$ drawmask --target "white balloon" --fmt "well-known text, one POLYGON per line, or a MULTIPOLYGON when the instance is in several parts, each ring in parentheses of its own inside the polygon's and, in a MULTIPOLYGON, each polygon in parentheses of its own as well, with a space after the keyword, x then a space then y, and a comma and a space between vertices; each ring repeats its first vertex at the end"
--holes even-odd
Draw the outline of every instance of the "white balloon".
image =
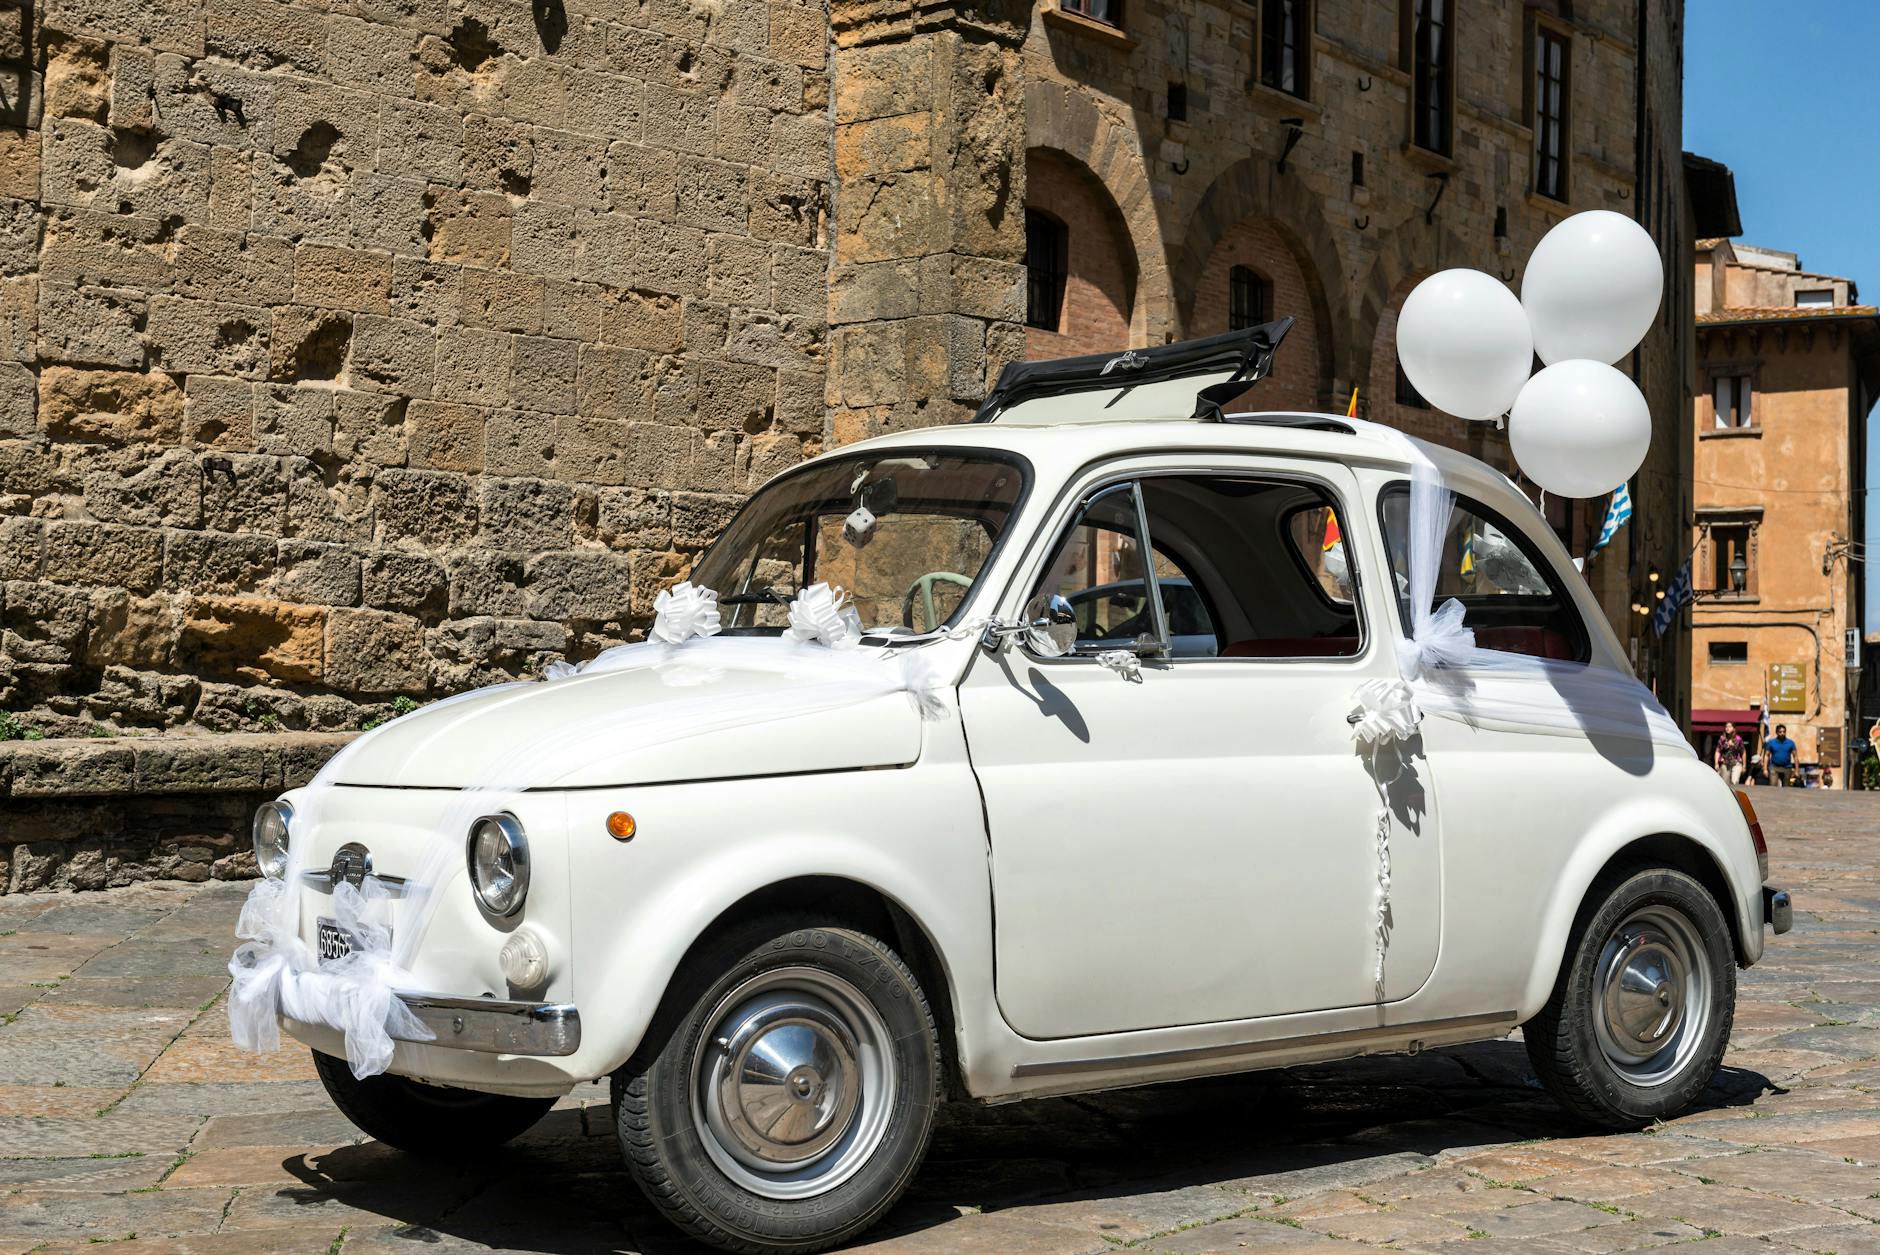
POLYGON ((1507 412, 1531 372, 1533 346, 1527 318, 1515 294, 1493 276, 1471 269, 1451 269, 1427 277, 1407 296, 1399 316, 1396 337, 1399 363, 1415 389, 1436 408, 1466 420, 1491 420, 1507 412))
POLYGON ((1513 454, 1526 477, 1559 496, 1585 498, 1608 492, 1630 478, 1643 462, 1652 434, 1648 403, 1634 382, 1619 370, 1595 360, 1569 360, 1545 367, 1531 378, 1515 402, 1509 419, 1509 438, 1513 454))
POLYGON ((1528 316, 1535 350, 1545 364, 1577 359, 1614 363, 1632 350, 1649 330, 1658 311, 1663 289, 1663 263, 1651 236, 1634 220, 1609 210, 1595 210, 1572 215, 1549 230, 1533 251, 1522 280, 1520 298, 1528 316))

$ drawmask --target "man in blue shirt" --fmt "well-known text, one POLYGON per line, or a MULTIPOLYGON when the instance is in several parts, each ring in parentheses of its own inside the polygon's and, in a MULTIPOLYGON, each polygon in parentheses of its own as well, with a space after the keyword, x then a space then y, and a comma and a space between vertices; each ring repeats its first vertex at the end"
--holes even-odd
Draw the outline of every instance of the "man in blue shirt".
POLYGON ((1774 737, 1768 740, 1764 747, 1769 773, 1774 783, 1781 787, 1788 787, 1793 784, 1794 758, 1797 744, 1788 738, 1785 725, 1777 725, 1774 737))

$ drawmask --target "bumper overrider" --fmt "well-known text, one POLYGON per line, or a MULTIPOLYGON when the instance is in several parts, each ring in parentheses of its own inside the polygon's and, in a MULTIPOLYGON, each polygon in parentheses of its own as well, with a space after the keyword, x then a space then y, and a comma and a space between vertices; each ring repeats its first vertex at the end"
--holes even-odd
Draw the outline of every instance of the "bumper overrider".
POLYGON ((397 996, 433 1037, 426 1039, 393 1030, 393 1039, 432 1046, 486 1053, 549 1057, 574 1055, 581 1043, 581 1022, 577 1008, 571 1004, 456 997, 447 995, 398 991, 397 996))
POLYGON ((1789 893, 1766 884, 1762 888, 1764 919, 1775 935, 1780 935, 1790 931, 1792 924, 1792 906, 1789 893))

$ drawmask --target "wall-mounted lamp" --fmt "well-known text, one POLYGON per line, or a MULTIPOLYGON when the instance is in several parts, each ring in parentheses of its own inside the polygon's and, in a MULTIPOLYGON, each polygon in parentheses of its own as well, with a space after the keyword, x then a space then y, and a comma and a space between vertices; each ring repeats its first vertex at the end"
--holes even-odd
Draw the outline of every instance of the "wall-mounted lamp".
POLYGON ((1728 568, 1733 591, 1738 594, 1742 594, 1746 589, 1747 562, 1742 554, 1738 553, 1731 561, 1728 568))

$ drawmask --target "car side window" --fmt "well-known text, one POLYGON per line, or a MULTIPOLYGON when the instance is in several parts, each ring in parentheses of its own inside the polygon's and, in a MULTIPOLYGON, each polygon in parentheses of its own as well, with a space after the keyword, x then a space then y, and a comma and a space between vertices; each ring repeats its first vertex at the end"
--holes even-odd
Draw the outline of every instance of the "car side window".
MULTIPOLYGON (((1474 632, 1477 647, 1555 660, 1585 662, 1590 656, 1590 642, 1575 605, 1557 583, 1531 541, 1512 524, 1479 502, 1457 495, 1439 562, 1433 605, 1455 599, 1464 606, 1464 624, 1474 632)), ((1407 628, 1411 618, 1409 547, 1410 496, 1407 484, 1389 487, 1380 497, 1380 511, 1402 619, 1407 628)))
MULTIPOLYGON (((1353 592, 1355 578, 1337 529, 1336 503, 1323 489, 1307 483, 1225 475, 1160 475, 1143 477, 1137 484, 1148 529, 1153 576, 1166 619, 1168 655, 1175 660, 1216 658, 1287 659, 1355 656, 1362 651, 1362 625, 1353 592)), ((1122 492, 1095 502, 1061 539, 1030 604, 1042 608, 1052 595, 1063 597, 1075 619, 1075 648, 1082 653, 1156 640, 1153 608, 1144 575, 1133 494, 1122 492)))

